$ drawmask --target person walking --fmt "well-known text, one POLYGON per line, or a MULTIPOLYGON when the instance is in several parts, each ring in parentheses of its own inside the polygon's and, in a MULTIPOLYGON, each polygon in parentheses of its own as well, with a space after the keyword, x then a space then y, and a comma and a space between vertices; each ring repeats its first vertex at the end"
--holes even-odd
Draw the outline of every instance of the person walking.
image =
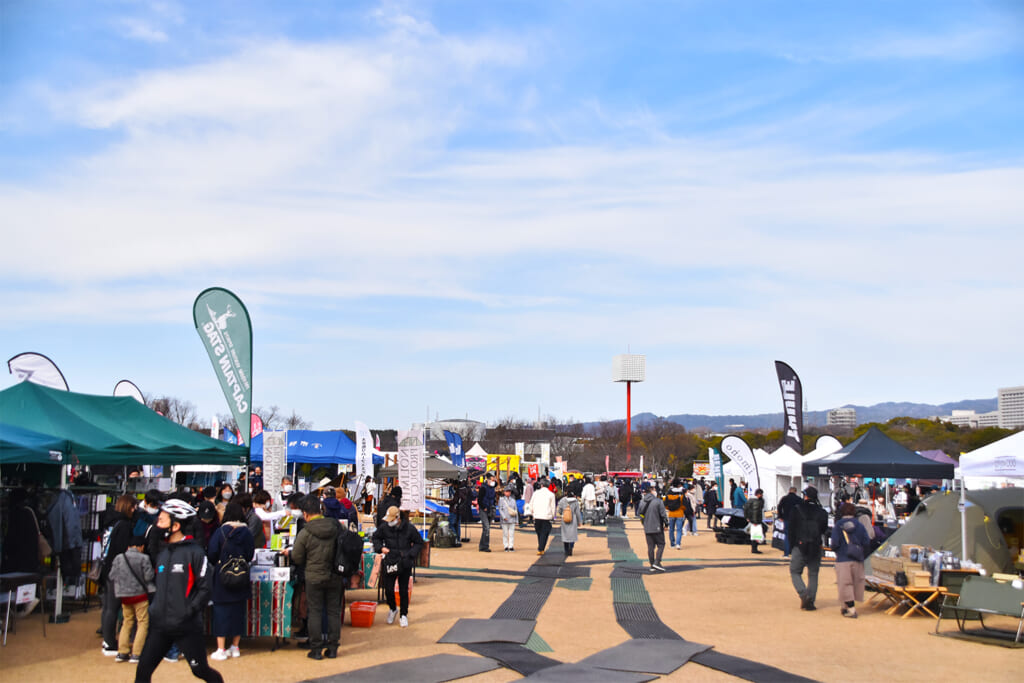
POLYGON ((488 472, 485 480, 480 486, 478 492, 477 499, 480 522, 482 527, 481 536, 478 547, 479 552, 491 552, 489 545, 489 536, 491 520, 496 504, 496 481, 493 473, 488 472))
POLYGON ((307 601, 307 625, 310 649, 306 657, 315 660, 336 658, 339 644, 342 614, 343 577, 333 571, 335 548, 339 525, 338 520, 323 517, 320 500, 313 494, 307 496, 300 502, 305 524, 296 537, 290 554, 292 561, 303 569, 307 601), (326 639, 323 635, 325 614, 327 628, 326 639))
POLYGON ((681 539, 684 532, 684 525, 686 520, 684 506, 684 491, 681 480, 676 478, 671 483, 668 491, 664 499, 664 504, 668 514, 669 546, 674 549, 681 548, 681 539))
POLYGON ((700 510, 702 502, 702 491, 697 484, 693 484, 687 487, 685 496, 688 503, 689 510, 686 518, 689 528, 683 530, 696 537, 698 534, 697 529, 696 520, 700 518, 700 510))
POLYGON ((755 490, 753 497, 746 501, 744 505, 744 516, 752 528, 751 537, 751 554, 761 554, 757 547, 759 543, 763 542, 764 536, 764 529, 762 525, 764 504, 763 495, 763 490, 759 488, 755 490), (756 538, 757 534, 761 539, 759 542, 756 538), (759 529, 760 534, 756 533, 759 529))
POLYGON ((798 504, 801 499, 795 487, 791 487, 786 495, 779 502, 777 508, 777 520, 782 520, 782 530, 785 535, 784 544, 784 557, 789 557, 791 554, 791 536, 786 521, 792 509, 798 504))
POLYGON ((383 519, 390 507, 396 507, 401 508, 401 502, 403 494, 403 490, 400 486, 396 485, 390 489, 390 491, 381 497, 376 510, 375 519, 375 526, 380 528, 384 523, 383 519))
POLYGON ((638 515, 643 519, 643 524, 647 545, 650 570, 664 572, 665 570, 661 564, 662 557, 665 546, 665 537, 664 530, 668 523, 669 518, 663 501, 652 493, 650 483, 646 482, 642 485, 643 497, 637 508, 638 515))
POLYGON ((503 544, 505 552, 510 552, 514 551, 514 538, 516 525, 518 524, 518 508, 516 499, 513 496, 513 491, 511 487, 506 487, 499 502, 498 509, 502 533, 503 544))
POLYGON ((409 581, 423 542, 418 530, 406 520, 402 519, 399 508, 393 506, 387 512, 384 518, 384 525, 377 528, 372 537, 375 552, 384 554, 381 572, 384 591, 389 608, 387 623, 392 625, 400 610, 399 625, 403 628, 408 627, 409 581), (399 593, 400 605, 396 605, 395 591, 396 585, 399 593))
POLYGON ((123 618, 123 622, 118 641, 118 653, 115 658, 115 662, 125 662, 138 663, 149 630, 149 595, 156 590, 155 576, 152 564, 148 556, 143 553, 147 542, 144 536, 133 536, 130 541, 127 550, 115 558, 111 566, 110 577, 114 587, 114 594, 120 600, 123 618), (134 642, 131 636, 133 628, 136 632, 134 642))
POLYGON ((461 513, 459 509, 459 494, 460 482, 456 480, 452 480, 449 485, 448 489, 449 497, 447 502, 449 511, 448 517, 449 527, 454 536, 454 547, 461 547, 461 513))
POLYGON ((225 507, 223 523, 210 539, 207 553, 212 569, 211 595, 213 603, 211 625, 211 631, 217 642, 217 649, 210 658, 219 661, 240 656, 239 644, 241 636, 246 633, 246 604, 251 594, 248 570, 254 555, 255 546, 252 534, 247 525, 242 507, 237 502, 231 502, 225 507), (227 640, 231 640, 230 649, 226 648, 227 640))
POLYGON ((857 507, 850 503, 844 503, 840 509, 841 518, 834 525, 831 536, 831 547, 836 553, 835 569, 841 612, 844 617, 857 618, 855 603, 864 601, 864 560, 870 546, 870 539, 864 526, 856 517, 857 507))
POLYGON ((804 498, 791 509, 788 519, 784 520, 787 532, 792 534, 791 547, 790 570, 791 580, 801 600, 801 610, 814 611, 820 565, 823 551, 822 537, 827 532, 828 514, 820 504, 817 489, 809 485, 803 492, 804 498), (805 567, 808 577, 805 585, 802 575, 805 567))
POLYGON ((190 535, 191 527, 195 520, 196 510, 179 499, 170 499, 162 504, 156 523, 167 543, 159 552, 156 571, 156 588, 150 611, 150 629, 138 663, 135 679, 136 683, 149 683, 153 673, 172 644, 176 644, 185 655, 194 676, 210 683, 223 683, 222 675, 208 665, 203 634, 203 611, 210 599, 208 576, 208 560, 202 548, 190 535))
POLYGON ((531 500, 532 512, 534 519, 534 526, 538 540, 538 556, 544 553, 552 526, 552 521, 556 513, 556 499, 554 494, 547 485, 546 480, 542 479, 537 483, 531 500))
POLYGON ((574 546, 578 539, 578 529, 582 521, 580 504, 571 488, 557 504, 557 513, 561 522, 560 527, 560 534, 563 542, 566 558, 573 555, 574 546))

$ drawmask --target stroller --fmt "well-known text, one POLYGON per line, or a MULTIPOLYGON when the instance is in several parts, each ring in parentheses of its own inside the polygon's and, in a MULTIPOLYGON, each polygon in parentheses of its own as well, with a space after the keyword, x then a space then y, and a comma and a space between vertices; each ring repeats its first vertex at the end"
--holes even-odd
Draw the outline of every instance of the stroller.
POLYGON ((598 525, 606 525, 607 509, 605 505, 599 505, 594 508, 590 509, 583 508, 582 513, 582 518, 583 524, 598 525))
POLYGON ((748 525, 742 508, 717 508, 714 514, 713 529, 717 542, 728 544, 750 544, 750 537, 747 529, 748 525))

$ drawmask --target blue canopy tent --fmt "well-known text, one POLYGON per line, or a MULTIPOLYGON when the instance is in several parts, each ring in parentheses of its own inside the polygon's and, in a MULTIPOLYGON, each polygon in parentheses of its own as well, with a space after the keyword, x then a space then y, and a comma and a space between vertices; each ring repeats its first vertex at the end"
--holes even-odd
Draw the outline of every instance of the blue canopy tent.
MULTIPOLYGON (((321 465, 341 464, 354 465, 356 448, 354 441, 341 431, 288 430, 286 446, 288 463, 316 464, 321 465)), ((251 439, 250 454, 252 463, 263 462, 263 433, 251 439)), ((372 462, 378 466, 384 463, 384 458, 375 454, 372 462)))

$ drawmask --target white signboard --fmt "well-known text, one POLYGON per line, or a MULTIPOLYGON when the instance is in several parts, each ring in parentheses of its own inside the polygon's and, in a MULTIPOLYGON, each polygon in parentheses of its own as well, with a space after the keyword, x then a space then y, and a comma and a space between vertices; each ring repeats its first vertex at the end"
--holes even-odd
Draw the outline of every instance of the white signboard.
POLYGON ((373 476, 373 443, 370 431, 366 424, 357 421, 355 424, 356 432, 355 473, 355 479, 359 482, 365 482, 365 476, 373 476))
POLYGON ((541 443, 541 463, 549 467, 551 463, 551 447, 550 443, 541 443))
POLYGON ((287 431, 263 431, 263 475, 264 489, 272 496, 272 500, 280 501, 280 494, 281 480, 286 474, 287 446, 287 431))
POLYGON ((525 454, 525 442, 515 442, 515 454, 521 462, 524 458, 525 454))
POLYGON ((423 436, 421 429, 398 432, 398 453, 397 462, 398 480, 403 492, 401 504, 401 510, 419 511, 425 508, 425 497, 426 491, 425 484, 423 436))

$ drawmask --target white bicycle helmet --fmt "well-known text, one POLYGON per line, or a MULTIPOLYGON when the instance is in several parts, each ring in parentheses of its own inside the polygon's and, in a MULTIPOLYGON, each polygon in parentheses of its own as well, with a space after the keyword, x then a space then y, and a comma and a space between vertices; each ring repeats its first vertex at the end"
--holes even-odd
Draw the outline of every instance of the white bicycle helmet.
POLYGON ((161 505, 161 511, 167 512, 172 518, 182 522, 192 518, 197 514, 195 508, 180 499, 169 499, 161 505))

